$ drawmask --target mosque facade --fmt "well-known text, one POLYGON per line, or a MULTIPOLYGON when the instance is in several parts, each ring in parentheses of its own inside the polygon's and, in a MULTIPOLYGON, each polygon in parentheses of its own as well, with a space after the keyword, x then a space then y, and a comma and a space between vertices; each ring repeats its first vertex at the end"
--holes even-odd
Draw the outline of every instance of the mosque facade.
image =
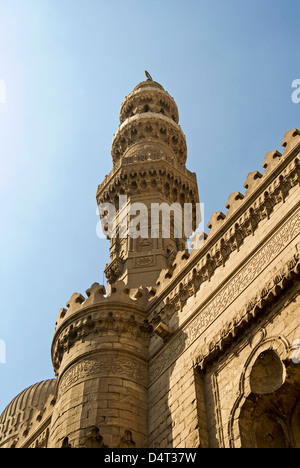
POLYGON ((186 138, 179 124, 178 108, 173 98, 149 75, 125 98, 120 111, 120 123, 112 143, 112 170, 98 187, 96 195, 102 226, 110 245, 110 260, 105 269, 107 284, 94 283, 84 294, 75 292, 58 315, 51 350, 55 378, 35 384, 22 392, 9 404, 0 417, 0 448, 300 448, 300 162, 300 132, 296 129, 287 131, 282 142, 283 151, 270 151, 262 161, 262 168, 249 174, 240 192, 231 193, 225 205, 226 211, 213 213, 207 227, 209 231, 201 236, 198 231, 189 247, 187 241, 199 223, 199 198, 196 175, 186 168, 187 150, 186 138))

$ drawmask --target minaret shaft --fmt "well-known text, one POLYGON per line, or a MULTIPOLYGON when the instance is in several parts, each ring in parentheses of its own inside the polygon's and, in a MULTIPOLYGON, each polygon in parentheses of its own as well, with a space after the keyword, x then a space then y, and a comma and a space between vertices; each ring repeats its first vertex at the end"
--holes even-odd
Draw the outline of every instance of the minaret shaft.
POLYGON ((154 286, 161 271, 171 266, 178 251, 185 250, 188 234, 184 221, 184 211, 187 204, 194 206, 199 202, 196 176, 185 168, 187 152, 185 137, 178 123, 178 111, 175 101, 158 83, 148 80, 139 84, 135 89, 122 103, 120 115, 120 125, 113 139, 112 152, 114 167, 111 173, 97 189, 97 205, 111 204, 115 209, 117 226, 114 238, 110 237, 110 263, 106 266, 105 273, 110 284, 121 279, 131 288, 142 286, 154 286), (126 197, 126 213, 120 213, 120 199, 126 197), (126 226, 128 230, 119 229, 121 220, 122 227, 126 226))

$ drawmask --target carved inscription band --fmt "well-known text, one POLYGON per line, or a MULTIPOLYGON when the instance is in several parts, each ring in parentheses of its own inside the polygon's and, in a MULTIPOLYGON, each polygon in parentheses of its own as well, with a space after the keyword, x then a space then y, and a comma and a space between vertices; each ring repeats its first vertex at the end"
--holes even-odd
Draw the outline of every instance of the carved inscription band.
POLYGON ((180 342, 176 341, 170 343, 160 355, 152 361, 150 365, 149 374, 150 382, 153 382, 169 366, 174 362, 181 352, 193 343, 214 320, 231 304, 276 257, 296 236, 300 234, 300 209, 298 209, 278 232, 274 234, 271 238, 248 262, 221 290, 215 298, 203 309, 198 314, 183 331, 180 342))
POLYGON ((135 381, 145 386, 147 385, 147 364, 142 362, 125 357, 115 356, 100 356, 96 358, 84 360, 76 364, 66 371, 61 380, 59 386, 59 395, 63 394, 69 388, 78 383, 85 380, 90 377, 105 377, 112 376, 124 378, 135 381))
POLYGON ((266 245, 261 248, 252 258, 220 292, 217 296, 200 314, 189 326, 186 330, 188 336, 187 345, 191 344, 207 326, 223 312, 247 287, 264 269, 268 264, 272 262, 281 251, 294 239, 296 235, 300 233, 300 210, 298 210, 288 222, 268 241, 266 245))

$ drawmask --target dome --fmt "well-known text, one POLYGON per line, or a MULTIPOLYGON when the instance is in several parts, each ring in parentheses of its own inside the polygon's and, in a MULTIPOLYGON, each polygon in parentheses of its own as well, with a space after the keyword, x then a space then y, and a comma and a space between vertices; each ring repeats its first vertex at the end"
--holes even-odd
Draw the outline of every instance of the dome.
POLYGON ((19 428, 23 426, 25 431, 25 429, 30 423, 34 411, 43 411, 49 396, 56 397, 56 392, 57 382, 55 378, 50 380, 46 380, 31 386, 23 391, 13 399, 0 416, 0 446, 7 439, 17 433, 19 428))

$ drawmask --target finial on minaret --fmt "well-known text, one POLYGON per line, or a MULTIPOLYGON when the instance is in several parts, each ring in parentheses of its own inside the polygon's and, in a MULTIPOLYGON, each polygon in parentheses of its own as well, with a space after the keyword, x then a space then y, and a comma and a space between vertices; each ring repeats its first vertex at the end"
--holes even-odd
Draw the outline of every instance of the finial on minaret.
POLYGON ((152 78, 148 71, 145 70, 145 74, 147 78, 147 80, 152 81, 154 80, 152 78))

